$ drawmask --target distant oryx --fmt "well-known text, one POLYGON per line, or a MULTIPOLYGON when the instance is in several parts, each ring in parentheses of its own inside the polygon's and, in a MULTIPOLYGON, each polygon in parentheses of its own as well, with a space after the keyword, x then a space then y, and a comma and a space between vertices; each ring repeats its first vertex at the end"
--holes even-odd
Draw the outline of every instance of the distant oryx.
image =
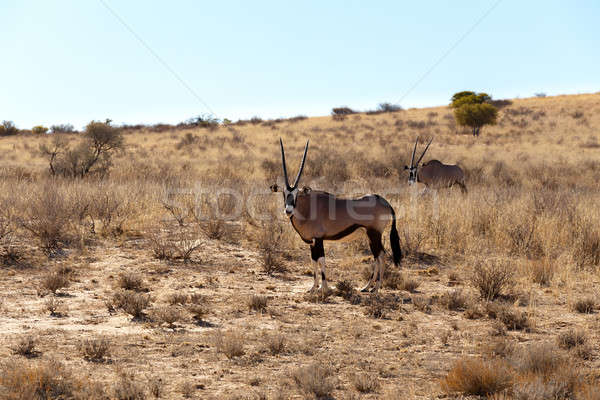
MULTIPOLYGON (((299 170, 293 185, 289 185, 283 144, 280 138, 281 153, 285 185, 283 193, 285 213, 290 219, 292 225, 303 241, 310 245, 312 262, 314 271, 314 284, 309 292, 319 291, 318 280, 318 265, 320 265, 322 282, 320 290, 325 294, 328 290, 325 271, 325 256, 323 244, 323 240, 339 240, 348 236, 358 229, 364 228, 368 237, 371 250, 375 259, 370 280, 362 290, 375 292, 381 287, 384 270, 384 260, 380 255, 384 250, 382 242, 382 235, 391 218, 392 219, 390 238, 394 265, 398 265, 402 258, 395 213, 391 205, 383 198, 378 195, 369 195, 356 199, 343 199, 327 192, 312 190, 308 188, 299 191, 298 184, 305 164, 308 147, 307 141, 299 170)), ((273 192, 282 191, 276 184, 270 187, 273 192)))
POLYGON ((404 169, 409 171, 409 185, 419 182, 424 184, 428 188, 447 188, 451 187, 455 184, 459 185, 463 193, 468 192, 464 181, 465 178, 462 169, 456 165, 450 165, 444 164, 437 160, 432 160, 424 163, 419 168, 419 164, 429 147, 433 139, 431 139, 416 163, 413 164, 418 141, 417 137, 413 150, 410 167, 405 165, 404 169))

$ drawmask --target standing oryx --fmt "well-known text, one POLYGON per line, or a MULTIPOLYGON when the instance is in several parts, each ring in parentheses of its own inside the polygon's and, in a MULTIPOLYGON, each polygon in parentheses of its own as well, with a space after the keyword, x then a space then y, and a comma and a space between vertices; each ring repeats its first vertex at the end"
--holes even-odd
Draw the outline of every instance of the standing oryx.
MULTIPOLYGON (((392 221, 390 239, 394 264, 398 265, 402 258, 398 233, 396 227, 395 211, 387 201, 378 195, 369 195, 356 199, 342 199, 323 191, 314 191, 308 188, 299 191, 298 185, 305 163, 308 147, 307 141, 299 170, 293 185, 289 185, 283 144, 280 138, 281 153, 285 185, 283 192, 285 212, 294 228, 304 242, 310 244, 312 262, 314 270, 314 284, 310 292, 318 291, 318 264, 321 268, 321 289, 325 294, 328 290, 325 272, 325 264, 323 240, 339 240, 348 236, 358 229, 364 228, 368 237, 371 250, 375 259, 373 267, 373 272, 369 281, 362 291, 376 291, 381 287, 384 270, 384 263, 381 254, 384 250, 382 242, 382 235, 391 218, 392 221)), ((270 186, 273 192, 281 191, 277 184, 270 186)))
POLYGON ((461 168, 456 165, 450 165, 444 164, 437 160, 432 160, 424 163, 419 168, 419 164, 429 147, 433 139, 430 140, 425 149, 415 164, 414 160, 418 139, 417 137, 413 150, 410 167, 405 165, 404 169, 409 171, 409 185, 419 182, 424 184, 428 188, 434 188, 451 187, 455 184, 459 185, 463 193, 467 193, 464 174, 461 168))

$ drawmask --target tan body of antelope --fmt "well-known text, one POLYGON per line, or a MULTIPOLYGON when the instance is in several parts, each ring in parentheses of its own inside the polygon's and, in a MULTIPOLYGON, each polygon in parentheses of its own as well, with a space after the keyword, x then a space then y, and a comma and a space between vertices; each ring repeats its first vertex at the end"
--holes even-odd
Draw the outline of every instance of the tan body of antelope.
POLYGON ((375 260, 370 280, 361 291, 376 291, 381 287, 384 271, 382 234, 391 220, 390 242, 392 250, 392 259, 397 266, 401 260, 402 256, 396 224, 395 212, 389 203, 379 195, 369 195, 356 199, 348 199, 338 198, 334 195, 326 192, 308 189, 298 190, 298 184, 304 167, 308 146, 307 142, 299 172, 293 185, 289 185, 283 145, 280 139, 283 168, 285 183, 285 188, 280 189, 277 185, 272 185, 271 190, 275 192, 279 191, 283 192, 285 212, 294 228, 304 242, 310 245, 314 276, 314 283, 309 292, 320 290, 325 294, 328 290, 325 267, 325 256, 323 242, 329 240, 342 240, 361 228, 366 232, 372 252, 375 260), (319 290, 319 275, 321 279, 321 285, 319 290), (320 265, 320 275, 318 270, 320 265))
POLYGON ((425 149, 415 164, 414 159, 418 138, 414 145, 411 161, 411 166, 405 166, 405 170, 409 170, 409 177, 408 181, 410 186, 416 182, 423 183, 427 189, 449 188, 456 184, 460 187, 463 193, 467 192, 464 173, 460 167, 456 165, 452 165, 444 164, 437 160, 431 160, 419 166, 419 164, 426 152, 433 139, 430 140, 425 149))

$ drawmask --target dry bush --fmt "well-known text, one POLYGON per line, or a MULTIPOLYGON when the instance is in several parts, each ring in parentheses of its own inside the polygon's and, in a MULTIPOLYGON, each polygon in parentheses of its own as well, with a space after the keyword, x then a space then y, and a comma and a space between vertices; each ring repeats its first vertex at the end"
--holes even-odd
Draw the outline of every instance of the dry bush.
POLYGON ((412 295, 411 300, 415 309, 427 314, 430 314, 432 310, 431 306, 432 304, 432 298, 429 297, 424 295, 412 295))
POLYGON ((582 269, 586 267, 592 266, 596 267, 600 265, 600 229, 591 221, 581 220, 576 222, 573 232, 574 236, 574 242, 572 246, 573 252, 573 257, 578 267, 582 269))
POLYGON ((532 344, 520 349, 519 351, 515 351, 510 359, 511 364, 521 373, 531 373, 544 376, 549 376, 556 371, 565 365, 566 359, 562 354, 555 346, 548 342, 532 344))
POLYGON ((40 286, 41 291, 43 292, 55 294, 60 289, 68 287, 70 283, 69 279, 66 275, 58 271, 47 274, 44 278, 43 276, 40 286))
POLYGON ((184 381, 180 386, 180 391, 183 397, 186 398, 191 398, 193 395, 195 391, 195 385, 190 381, 184 381))
POLYGON ((483 299, 488 301, 493 300, 502 294, 503 291, 510 287, 513 280, 513 271, 505 264, 500 263, 496 261, 487 261, 489 262, 477 264, 474 268, 471 278, 471 282, 475 288, 479 290, 480 294, 483 299))
POLYGON ((136 377, 132 375, 126 374, 122 374, 119 378, 114 384, 112 390, 112 394, 114 399, 119 400, 146 400, 146 395, 143 384, 140 382, 138 382, 136 377))
POLYGON ((209 313, 210 308, 206 296, 195 293, 190 296, 188 310, 192 315, 196 322, 201 323, 206 315, 209 313))
POLYGON ((502 361, 498 360, 486 361, 478 359, 464 359, 456 361, 447 375, 441 382, 442 390, 448 393, 460 393, 465 395, 488 396, 493 394, 500 393, 510 388, 512 384, 512 373, 506 364, 502 361))
POLYGON ((557 338, 557 342, 559 347, 566 350, 569 350, 577 346, 581 346, 586 344, 587 340, 587 336, 586 332, 582 330, 577 330, 571 329, 567 331, 560 333, 557 338))
POLYGON ((358 392, 363 393, 374 393, 378 391, 380 387, 380 383, 376 375, 363 372, 351 375, 350 380, 353 386, 358 392))
POLYGON ((36 357, 40 354, 36 349, 36 339, 32 336, 25 336, 20 338, 16 344, 12 348, 13 354, 23 356, 27 358, 31 358, 36 357))
POLYGON ((185 293, 173 292, 175 293, 171 293, 168 297, 167 300, 170 305, 185 305, 188 301, 188 297, 185 293))
POLYGON ((62 306, 63 306, 62 302, 54 297, 52 297, 47 300, 46 301, 44 305, 46 310, 51 313, 49 314, 54 317, 58 317, 63 316, 63 312, 61 312, 62 306))
POLYGON ((404 290, 413 293, 420 286, 420 282, 416 279, 409 276, 405 273, 403 273, 395 269, 386 269, 384 275, 383 286, 395 290, 404 290))
POLYGON ((531 331, 533 328, 533 324, 526 313, 518 310, 508 305, 504 304, 489 303, 486 305, 488 316, 491 318, 496 319, 501 322, 510 330, 518 330, 531 331))
POLYGON ((118 284, 119 287, 126 290, 130 290, 140 292, 144 290, 143 279, 142 275, 138 273, 134 272, 126 272, 119 275, 118 284))
POLYGON ((293 371, 291 375, 298 388, 302 391, 307 398, 326 399, 330 399, 335 388, 334 379, 333 381, 334 371, 327 365, 316 363, 302 367, 301 367, 293 371))
POLYGON ((263 313, 266 311, 268 301, 266 296, 254 295, 252 295, 249 299, 247 304, 250 311, 255 311, 263 313))
POLYGON ((450 291, 443 294, 438 302, 442 305, 447 309, 452 311, 465 310, 470 303, 470 299, 465 295, 463 293, 461 289, 455 289, 457 290, 450 291))
POLYGON ((150 296, 126 290, 119 290, 112 295, 111 306, 115 309, 120 309, 130 315, 135 319, 140 320, 144 318, 145 316, 144 310, 150 305, 150 296))
POLYGON ((156 323, 160 325, 165 323, 171 329, 176 329, 175 323, 183 321, 185 316, 181 309, 179 307, 171 305, 167 306, 162 306, 155 308, 151 311, 151 319, 156 323))
POLYGON ((216 349, 218 353, 224 354, 228 359, 232 359, 241 356, 245 354, 244 348, 245 344, 245 340, 244 335, 239 332, 235 331, 229 331, 225 333, 219 330, 215 332, 214 340, 216 349))
POLYGON ((15 230, 13 217, 10 211, 8 202, 5 202, 0 199, 0 265, 4 265, 8 266, 18 264, 21 260, 23 256, 22 252, 16 244, 15 230))
POLYGON ((397 299, 392 297, 387 297, 377 294, 373 295, 364 300, 365 308, 365 314, 373 318, 379 319, 383 319, 387 318, 387 313, 398 308, 397 299))
POLYGON ((79 348, 85 359, 92 362, 102 362, 106 360, 110 356, 111 344, 110 340, 106 338, 97 338, 95 339, 88 339, 84 340, 80 343, 79 348))
POLYGON ((549 286, 555 274, 556 268, 555 264, 548 258, 545 258, 541 260, 534 260, 530 261, 529 266, 529 271, 532 282, 536 283, 542 286, 549 286))
POLYGON ((573 309, 579 313, 583 313, 590 314, 594 312, 596 306, 596 302, 595 298, 591 297, 584 297, 586 298, 577 299, 573 305, 573 309))
POLYGON ((7 360, 2 363, 0 374, 0 394, 3 399, 10 400, 29 400, 52 399, 69 399, 74 397, 77 384, 69 371, 61 364, 53 360, 37 363, 32 363, 7 360))
POLYGON ((146 379, 148 379, 148 383, 147 384, 148 390, 151 396, 157 399, 163 397, 165 393, 165 392, 164 388, 165 384, 162 378, 157 376, 151 376, 146 379))
POLYGON ((361 301, 361 297, 357 291, 354 287, 354 283, 349 280, 342 280, 337 283, 335 287, 336 289, 336 295, 340 296, 346 300, 350 301, 353 304, 359 304, 361 301))
POLYGON ((268 334, 265 337, 265 346, 271 355, 277 355, 283 353, 285 350, 287 343, 286 337, 282 333, 276 332, 278 333, 268 334))
POLYGON ((186 237, 182 234, 179 240, 172 243, 176 251, 177 256, 185 263, 183 264, 188 264, 191 260, 193 253, 197 251, 202 246, 202 242, 200 240, 186 237))
POLYGON ((254 238, 260 254, 262 267, 264 272, 270 275, 277 273, 286 273, 287 269, 283 261, 283 252, 282 247, 285 231, 285 227, 274 215, 270 215, 267 221, 262 222, 254 238))
POLYGON ((174 259, 176 251, 175 247, 172 242, 158 234, 150 234, 148 238, 149 238, 152 253, 155 258, 159 260, 164 260, 168 261, 174 259))

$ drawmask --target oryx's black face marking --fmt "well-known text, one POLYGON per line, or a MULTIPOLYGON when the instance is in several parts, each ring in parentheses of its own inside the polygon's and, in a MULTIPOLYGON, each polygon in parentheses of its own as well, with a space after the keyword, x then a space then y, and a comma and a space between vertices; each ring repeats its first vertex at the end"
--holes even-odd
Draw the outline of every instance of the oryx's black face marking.
POLYGON ((429 147, 433 139, 430 140, 425 149, 415 164, 414 162, 415 154, 418 141, 418 138, 417 138, 413 149, 410 166, 405 166, 404 169, 409 171, 409 176, 408 180, 409 186, 417 182, 417 176, 419 163, 420 163, 429 147))
MULTIPOLYGON (((282 191, 284 199, 284 207, 285 213, 288 217, 292 216, 295 208, 298 194, 298 185, 305 163, 308 147, 309 142, 307 141, 304 152, 299 171, 293 185, 290 185, 289 183, 285 158, 285 154, 282 141, 280 138, 281 153, 283 169, 285 182, 285 186, 282 191)), ((277 185, 274 185, 270 188, 274 191, 278 191, 277 185)))

